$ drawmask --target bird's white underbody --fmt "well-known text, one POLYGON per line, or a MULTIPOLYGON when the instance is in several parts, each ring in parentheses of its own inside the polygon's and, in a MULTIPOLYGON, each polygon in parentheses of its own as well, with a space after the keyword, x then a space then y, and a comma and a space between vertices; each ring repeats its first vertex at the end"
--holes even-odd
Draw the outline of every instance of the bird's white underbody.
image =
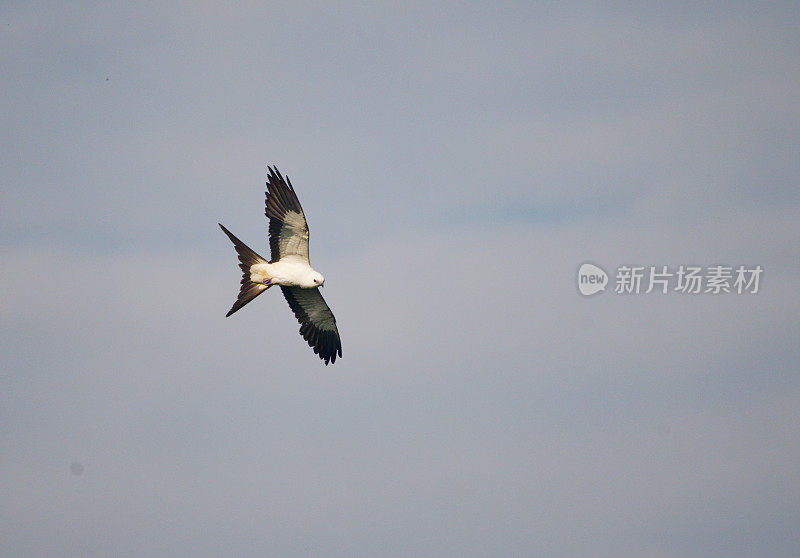
POLYGON ((250 278, 252 282, 260 284, 265 288, 272 285, 291 286, 303 288, 312 288, 324 286, 324 277, 316 271, 301 258, 294 256, 289 256, 273 263, 261 263, 250 266, 250 278))

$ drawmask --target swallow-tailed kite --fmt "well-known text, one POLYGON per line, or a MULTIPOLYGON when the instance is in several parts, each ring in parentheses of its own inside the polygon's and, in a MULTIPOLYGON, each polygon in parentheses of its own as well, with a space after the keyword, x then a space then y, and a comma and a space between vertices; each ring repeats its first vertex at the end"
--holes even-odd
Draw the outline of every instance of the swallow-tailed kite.
POLYGON ((279 285, 287 301, 301 325, 300 334, 326 364, 335 362, 337 356, 342 357, 341 343, 335 319, 318 289, 324 285, 324 277, 310 266, 308 245, 309 231, 303 211, 288 176, 284 178, 275 167, 268 167, 268 176, 265 213, 269 220, 269 241, 272 261, 267 261, 244 244, 221 224, 218 224, 234 244, 243 274, 239 295, 226 317, 231 315, 272 286, 279 285))

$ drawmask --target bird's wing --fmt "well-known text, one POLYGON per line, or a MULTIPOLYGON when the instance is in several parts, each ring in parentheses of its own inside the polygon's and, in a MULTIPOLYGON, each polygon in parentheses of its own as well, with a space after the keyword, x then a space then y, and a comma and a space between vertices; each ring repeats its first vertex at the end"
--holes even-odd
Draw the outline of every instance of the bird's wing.
POLYGON ((337 356, 342 357, 341 343, 337 326, 333 314, 321 295, 318 288, 304 288, 280 286, 283 294, 301 325, 300 332, 302 336, 325 363, 335 362, 337 356))
POLYGON ((308 244, 309 232, 306 220, 301 205, 287 176, 285 180, 276 167, 268 167, 269 172, 268 176, 266 198, 266 209, 265 213, 269 220, 269 239, 272 262, 277 261, 287 256, 298 256, 307 262, 309 261, 308 244))

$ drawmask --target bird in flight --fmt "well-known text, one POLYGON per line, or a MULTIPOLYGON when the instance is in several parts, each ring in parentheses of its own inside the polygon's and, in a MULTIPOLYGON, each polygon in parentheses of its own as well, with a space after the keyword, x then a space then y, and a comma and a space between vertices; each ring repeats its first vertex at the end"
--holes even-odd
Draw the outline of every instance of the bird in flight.
POLYGON ((274 166, 268 168, 268 175, 265 213, 269 220, 269 241, 272 261, 267 261, 248 247, 220 223, 221 228, 233 243, 240 262, 239 266, 242 271, 241 287, 237 299, 225 317, 230 316, 273 285, 278 285, 300 324, 300 334, 327 365, 342 356, 341 343, 335 318, 318 289, 324 285, 324 277, 311 267, 309 259, 309 230, 302 208, 287 175, 285 179, 274 166))

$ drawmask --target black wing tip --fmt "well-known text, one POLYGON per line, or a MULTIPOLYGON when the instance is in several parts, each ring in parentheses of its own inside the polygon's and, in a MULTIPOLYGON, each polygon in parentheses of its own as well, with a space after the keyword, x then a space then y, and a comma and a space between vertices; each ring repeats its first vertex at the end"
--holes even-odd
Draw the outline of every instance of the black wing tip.
POLYGON ((284 204, 288 204, 289 208, 296 210, 299 209, 299 200, 297 200, 296 193, 288 175, 282 175, 275 165, 267 167, 268 173, 266 185, 267 189, 265 194, 268 198, 271 195, 281 198, 284 204))
MULTIPOLYGON (((340 359, 342 356, 341 346, 339 346, 338 350, 333 352, 330 356, 330 360, 331 364, 335 363, 337 356, 337 352, 340 359)), ((326 365, 327 367, 328 363, 326 360, 326 365)))
POLYGON ((333 334, 327 333, 320 342, 315 345, 317 346, 311 345, 311 340, 309 340, 309 344, 313 347, 315 353, 324 361, 326 366, 335 363, 337 358, 337 353, 340 359, 342 355, 341 343, 338 334, 334 333, 333 334))
POLYGON ((271 196, 275 198, 279 206, 284 205, 283 209, 287 209, 298 210, 300 205, 288 175, 284 177, 278 170, 276 166, 268 166, 268 171, 265 195, 268 201, 271 196))
MULTIPOLYGON (((336 362, 337 354, 338 353, 334 352, 332 354, 324 356, 320 354, 320 357, 324 362, 327 367, 329 364, 333 364, 336 362)), ((341 353, 339 353, 339 357, 341 358, 341 353)))
POLYGON ((341 342, 337 332, 316 329, 310 322, 302 322, 300 330, 301 336, 325 364, 326 365, 335 363, 337 355, 341 358, 342 355, 341 342))
POLYGON ((293 188, 289 179, 288 174, 284 177, 278 169, 276 165, 268 166, 268 177, 267 186, 278 185, 282 185, 286 186, 293 191, 293 188))

